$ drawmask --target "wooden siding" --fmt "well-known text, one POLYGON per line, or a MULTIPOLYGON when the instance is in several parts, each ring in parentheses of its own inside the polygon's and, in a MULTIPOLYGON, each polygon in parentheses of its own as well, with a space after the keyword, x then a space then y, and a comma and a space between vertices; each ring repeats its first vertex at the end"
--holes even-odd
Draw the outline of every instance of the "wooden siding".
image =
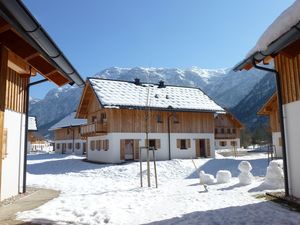
POLYGON ((300 100, 300 54, 297 55, 293 57, 287 57, 286 55, 282 54, 278 54, 275 58, 275 67, 278 72, 279 72, 281 81, 282 94, 283 100, 283 104, 285 104, 300 100))
POLYGON ((6 87, 6 93, 5 108, 13 111, 21 113, 25 113, 25 106, 26 102, 25 98, 26 93, 26 89, 29 79, 27 78, 22 78, 19 74, 12 70, 12 69, 8 68, 7 74, 6 87))
MULTIPOLYGON (((4 146, 5 146, 4 133, 5 135, 4 128, 4 118, 5 108, 6 92, 6 88, 7 82, 6 84, 7 76, 7 69, 8 53, 7 49, 0 45, 0 156, 1 156, 1 158, 5 151, 4 146)), ((2 159, 0 158, 0 196, 1 194, 1 189, 2 171, 2 159)))
POLYGON ((232 139, 239 138, 240 136, 240 131, 241 125, 236 121, 234 119, 231 115, 227 114, 222 115, 222 114, 215 117, 215 139, 232 139), (227 131, 229 130, 230 132, 227 131))
POLYGON ((78 125, 77 127, 63 128, 59 129, 54 131, 54 134, 55 140, 72 140, 73 138, 73 129, 74 131, 74 139, 81 139, 80 131, 80 127, 78 125))
MULTIPOLYGON (((146 110, 124 109, 121 110, 117 109, 103 109, 98 112, 98 118, 102 112, 106 112, 107 118, 107 132, 125 132, 138 133, 146 131, 146 119, 145 121, 146 114, 146 110)), ((214 127, 214 120, 213 113, 207 113, 185 112, 176 112, 176 116, 178 123, 174 123, 175 120, 173 116, 169 118, 170 120, 170 131, 173 133, 213 133, 214 127)), ((151 111, 149 119, 149 132, 154 133, 168 133, 168 118, 173 112, 161 111, 151 111), (161 122, 157 122, 157 115, 161 115, 161 122)))

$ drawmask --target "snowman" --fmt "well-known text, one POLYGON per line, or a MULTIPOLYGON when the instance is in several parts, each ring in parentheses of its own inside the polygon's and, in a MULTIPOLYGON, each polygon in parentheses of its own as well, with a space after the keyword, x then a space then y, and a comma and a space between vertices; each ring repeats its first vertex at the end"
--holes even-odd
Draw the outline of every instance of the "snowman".
POLYGON ((268 167, 267 170, 265 182, 268 185, 274 188, 283 188, 284 186, 284 176, 283 169, 282 160, 274 160, 270 162, 268 167))
POLYGON ((243 161, 239 164, 238 168, 241 172, 239 176, 238 175, 239 181, 239 183, 243 185, 247 185, 252 183, 253 177, 252 173, 250 172, 252 169, 252 168, 251 164, 247 161, 243 161))

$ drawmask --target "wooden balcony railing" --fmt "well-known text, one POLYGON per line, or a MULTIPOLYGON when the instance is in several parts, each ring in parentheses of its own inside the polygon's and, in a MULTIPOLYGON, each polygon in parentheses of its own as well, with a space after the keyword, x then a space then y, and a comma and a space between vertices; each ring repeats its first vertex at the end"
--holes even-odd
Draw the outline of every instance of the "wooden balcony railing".
POLYGON ((215 133, 215 139, 233 139, 238 138, 238 135, 234 133, 215 133))
POLYGON ((100 135, 107 134, 107 123, 103 123, 97 122, 95 123, 88 124, 86 125, 82 125, 80 128, 80 132, 81 136, 97 135, 98 134, 100 135))

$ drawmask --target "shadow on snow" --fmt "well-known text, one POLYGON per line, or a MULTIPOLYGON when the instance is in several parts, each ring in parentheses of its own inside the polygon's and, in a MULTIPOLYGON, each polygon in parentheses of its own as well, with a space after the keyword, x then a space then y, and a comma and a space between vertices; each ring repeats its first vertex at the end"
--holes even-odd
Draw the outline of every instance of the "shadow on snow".
MULTIPOLYGON (((174 224, 179 225, 193 224, 202 225, 212 224, 216 225, 227 224, 243 224, 252 225, 261 224, 268 225, 283 224, 298 225, 300 220, 300 214, 290 211, 272 202, 260 202, 262 203, 250 204, 242 206, 235 206, 213 210, 201 211, 194 212, 185 214, 180 217, 176 217, 164 220, 148 223, 148 225, 170 225, 174 224)), ((198 208, 201 208, 200 204, 198 208)))

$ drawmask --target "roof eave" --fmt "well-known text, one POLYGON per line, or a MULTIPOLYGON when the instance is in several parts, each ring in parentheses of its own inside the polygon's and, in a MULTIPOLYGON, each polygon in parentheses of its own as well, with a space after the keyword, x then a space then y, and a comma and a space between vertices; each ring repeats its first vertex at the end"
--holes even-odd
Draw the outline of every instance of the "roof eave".
POLYGON ((234 66, 233 70, 235 71, 239 71, 245 69, 245 67, 249 64, 253 65, 254 62, 258 62, 258 63, 265 59, 266 57, 275 55, 278 53, 292 42, 300 38, 300 21, 295 25, 288 31, 275 40, 271 43, 269 45, 267 49, 263 51, 259 51, 254 53, 236 65, 234 66))

